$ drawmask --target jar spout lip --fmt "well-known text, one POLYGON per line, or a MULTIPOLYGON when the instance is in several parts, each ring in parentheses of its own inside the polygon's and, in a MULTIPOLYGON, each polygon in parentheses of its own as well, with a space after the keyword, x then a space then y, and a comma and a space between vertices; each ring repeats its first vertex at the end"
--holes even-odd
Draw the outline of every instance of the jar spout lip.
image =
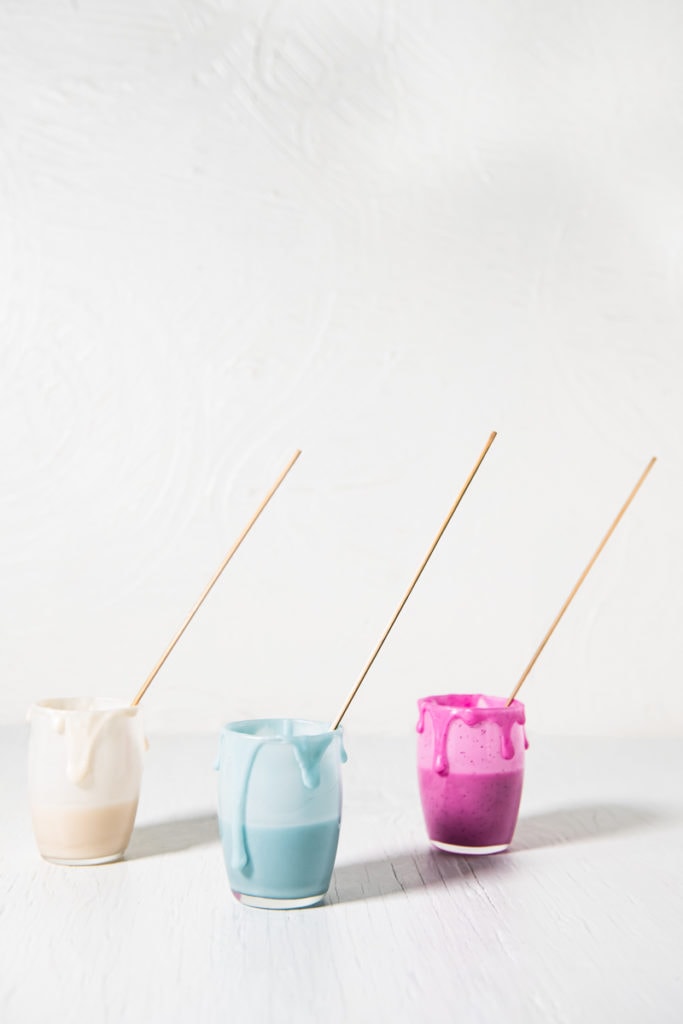
POLYGON ((238 735, 245 740, 285 742, 294 738, 309 737, 320 737, 327 733, 343 738, 343 730, 341 726, 335 730, 331 730, 329 722, 296 718, 273 717, 273 718, 247 719, 225 723, 221 731, 221 735, 238 735))
POLYGON ((418 707, 421 708, 425 706, 456 710, 476 709, 515 714, 524 709, 523 703, 515 698, 508 706, 509 697, 478 693, 451 693, 426 696, 418 699, 418 707))

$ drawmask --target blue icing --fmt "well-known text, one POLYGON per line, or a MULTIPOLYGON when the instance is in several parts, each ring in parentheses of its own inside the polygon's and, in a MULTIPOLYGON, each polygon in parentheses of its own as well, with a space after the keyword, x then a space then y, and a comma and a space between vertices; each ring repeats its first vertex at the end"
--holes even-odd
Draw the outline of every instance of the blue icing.
POLYGON ((295 757, 301 771, 302 781, 306 789, 316 789, 320 783, 320 768, 322 757, 336 734, 331 731, 316 735, 304 735, 292 737, 290 741, 292 745, 295 757))
MULTIPOLYGON (((247 827, 246 822, 250 780, 257 756, 264 746, 271 744, 290 747, 300 773, 301 782, 306 790, 315 790, 320 786, 323 757, 335 739, 339 740, 339 754, 342 764, 347 761, 341 730, 328 730, 312 735, 296 735, 294 720, 277 720, 276 733, 252 734, 248 744, 231 742, 229 747, 231 788, 228 804, 232 807, 230 825, 225 820, 221 832, 226 858, 233 873, 238 874, 245 880, 253 874, 254 869, 252 844, 257 843, 259 863, 274 855, 278 845, 297 847, 302 844, 301 856, 308 841, 315 847, 319 841, 333 860, 339 829, 339 811, 331 808, 333 817, 323 822, 304 822, 284 828, 247 827), (314 835, 319 837, 313 842, 314 835)), ((215 768, 222 771, 225 752, 222 744, 229 737, 224 733, 221 737, 215 768)))
POLYGON ((243 770, 240 774, 242 781, 240 792, 233 793, 233 799, 236 799, 237 807, 233 814, 232 847, 231 862, 234 869, 243 871, 249 863, 249 852, 247 843, 245 822, 246 814, 246 806, 249 780, 255 759, 263 744, 262 742, 255 745, 249 752, 246 758, 243 770))

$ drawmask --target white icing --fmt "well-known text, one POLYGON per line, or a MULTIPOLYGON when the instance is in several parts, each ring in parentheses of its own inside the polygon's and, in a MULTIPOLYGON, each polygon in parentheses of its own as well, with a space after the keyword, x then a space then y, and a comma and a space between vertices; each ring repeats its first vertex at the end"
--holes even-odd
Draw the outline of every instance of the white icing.
POLYGON ((48 716, 52 730, 59 735, 64 735, 66 746, 66 776, 69 782, 81 786, 85 784, 92 769, 98 741, 105 736, 113 721, 122 717, 131 717, 137 713, 137 708, 127 705, 119 705, 112 701, 86 698, 68 698, 42 701, 32 707, 27 717, 31 720, 38 714, 44 714, 48 716))

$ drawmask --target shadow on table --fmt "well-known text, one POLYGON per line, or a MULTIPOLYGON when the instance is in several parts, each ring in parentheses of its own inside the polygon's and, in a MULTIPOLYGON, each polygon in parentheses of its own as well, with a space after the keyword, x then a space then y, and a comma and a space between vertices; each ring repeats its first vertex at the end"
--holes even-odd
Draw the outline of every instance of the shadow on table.
POLYGON ((594 804, 568 807, 520 818, 510 850, 511 853, 556 846, 608 836, 620 833, 641 830, 661 821, 661 815, 647 808, 621 804, 594 804))
POLYGON ((125 860, 132 860, 169 853, 177 852, 218 841, 219 836, 216 814, 205 814, 144 825, 135 828, 131 841, 125 856, 125 860))
POLYGON ((513 841, 507 852, 486 856, 465 856, 449 854, 427 846, 414 851, 357 863, 337 865, 325 904, 345 903, 363 899, 379 898, 426 888, 462 883, 479 887, 484 898, 488 898, 484 884, 485 876, 501 875, 512 866, 515 854, 645 829, 661 821, 662 815, 644 807, 616 804, 594 804, 559 809, 521 818, 518 823, 513 841))
POLYGON ((413 852, 350 864, 342 864, 335 867, 330 889, 323 905, 386 897, 390 895, 435 887, 448 887, 451 882, 473 884, 482 889, 482 893, 487 896, 479 878, 492 873, 500 874, 506 870, 505 855, 494 855, 483 857, 468 857, 449 854, 426 846, 413 852))

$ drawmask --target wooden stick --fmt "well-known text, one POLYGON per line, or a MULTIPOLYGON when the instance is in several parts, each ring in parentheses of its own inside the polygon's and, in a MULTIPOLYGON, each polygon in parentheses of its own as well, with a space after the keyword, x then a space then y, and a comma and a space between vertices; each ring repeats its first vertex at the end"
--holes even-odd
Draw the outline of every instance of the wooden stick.
POLYGON ((648 464, 602 540, 583 572, 576 583, 528 664, 506 703, 506 707, 510 706, 530 672, 571 602, 604 548, 656 461, 656 457, 653 457, 648 464))
POLYGON ((285 468, 269 491, 209 582, 184 622, 147 678, 132 702, 133 705, 137 705, 172 651, 220 576, 287 475, 302 452, 297 450, 285 468))
POLYGON ((459 504, 466 492, 496 436, 496 432, 492 431, 478 459, 431 545, 417 573, 410 584, 390 622, 337 717, 330 727, 332 731, 337 729, 389 634, 443 534, 459 504))

